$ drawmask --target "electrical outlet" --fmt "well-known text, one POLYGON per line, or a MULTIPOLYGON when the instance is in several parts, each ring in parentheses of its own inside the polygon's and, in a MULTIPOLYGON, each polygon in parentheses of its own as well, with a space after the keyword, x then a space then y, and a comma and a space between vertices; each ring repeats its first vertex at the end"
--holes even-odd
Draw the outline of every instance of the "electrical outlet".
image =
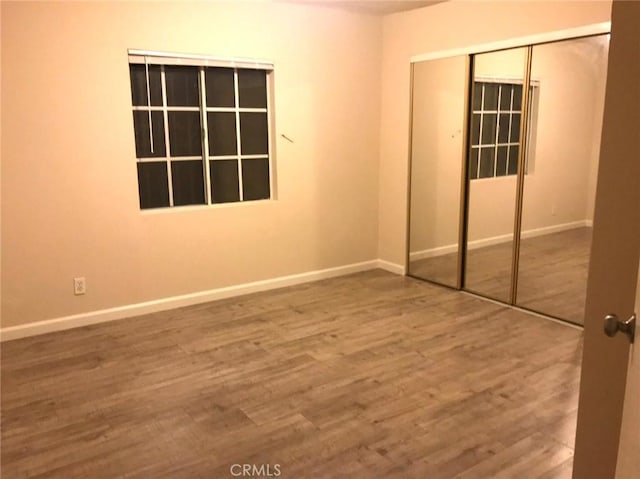
POLYGON ((74 294, 77 295, 84 295, 86 292, 86 281, 84 277, 77 277, 79 278, 74 278, 74 294))
POLYGON ((554 216, 556 215, 556 206, 554 203, 551 207, 551 215, 554 216))

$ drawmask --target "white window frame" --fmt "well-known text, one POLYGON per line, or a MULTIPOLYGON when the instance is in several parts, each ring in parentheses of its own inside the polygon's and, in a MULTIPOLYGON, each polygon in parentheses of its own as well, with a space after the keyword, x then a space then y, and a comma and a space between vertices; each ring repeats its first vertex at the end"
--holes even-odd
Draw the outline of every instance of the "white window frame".
MULTIPOLYGON (((150 102, 145 106, 132 106, 132 111, 148 111, 150 116, 152 111, 161 111, 163 115, 165 147, 166 156, 160 157, 135 158, 138 163, 166 163, 169 198, 169 206, 150 208, 141 208, 141 212, 154 212, 188 208, 219 207, 276 200, 276 192, 274 148, 274 115, 272 105, 273 88, 272 83, 274 65, 271 61, 242 58, 224 58, 191 54, 185 54, 129 49, 128 54, 129 64, 159 65, 161 74, 162 106, 151 106, 150 102), (202 156, 189 156, 171 157, 168 116, 169 111, 195 111, 200 112, 202 148, 202 156), (203 162, 204 189, 205 204, 174 205, 171 162, 199 160, 203 162), (167 65, 192 66, 198 67, 199 106, 167 106, 167 95, 165 69, 167 65), (207 112, 231 112, 235 114, 237 155, 211 156, 209 150, 207 112), (239 197, 238 201, 219 203, 212 202, 212 189, 209 160, 237 160, 239 197), (205 73, 207 67, 220 67, 234 69, 234 107, 209 107, 206 100, 205 73), (252 112, 265 113, 267 117, 267 127, 268 149, 267 154, 250 155, 242 154, 240 114, 244 112, 252 112), (253 108, 239 107, 238 69, 254 69, 266 71, 266 108, 253 108), (242 173, 242 160, 268 159, 270 197, 258 200, 244 200, 244 193, 242 173)), ((151 144, 153 145, 153 125, 150 117, 149 123, 151 144)), ((147 96, 150 97, 149 85, 147 82, 147 96)))
MULTIPOLYGON (((480 122, 479 143, 475 145, 470 143, 471 151, 478 150, 478 160, 476 176, 472 179, 469 175, 470 181, 485 180, 516 176, 518 172, 509 174, 508 169, 509 159, 507 155, 507 175, 497 175, 497 162, 498 147, 502 146, 522 148, 522 137, 516 142, 499 143, 499 136, 500 132, 499 125, 499 114, 509 113, 509 131, 511 127, 513 113, 522 113, 522 108, 514 109, 513 100, 513 89, 511 95, 509 110, 501 110, 501 87, 499 93, 497 110, 484 110, 484 85, 480 102, 480 110, 471 109, 471 119, 474 114, 480 114, 480 122), (493 170, 492 176, 480 177, 480 162, 482 147, 494 147, 493 170), (484 114, 496 114, 496 129, 494 141, 485 145, 482 140, 484 114)), ((533 172, 532 146, 536 129, 535 121, 537 117, 535 113, 540 82, 531 78, 530 85, 528 115, 526 119, 525 132, 527 139, 527 150, 525 154, 525 175, 533 172)), ((493 83, 501 85, 523 85, 522 78, 480 76, 473 78, 473 83, 493 83)), ((521 114, 521 123, 523 119, 521 114)))

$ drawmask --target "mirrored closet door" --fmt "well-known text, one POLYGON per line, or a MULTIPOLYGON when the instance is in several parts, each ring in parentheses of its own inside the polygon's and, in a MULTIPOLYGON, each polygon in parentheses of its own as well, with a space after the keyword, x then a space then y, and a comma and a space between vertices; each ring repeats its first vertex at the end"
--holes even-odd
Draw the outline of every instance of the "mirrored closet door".
POLYGON ((516 305, 577 323, 583 324, 588 268, 591 246, 591 235, 601 135, 609 39, 608 34, 532 46, 529 126, 528 143, 523 190, 516 305))
POLYGON ((465 274, 465 289, 491 298, 509 302, 511 293, 514 240, 514 218, 516 209, 518 164, 523 126, 521 120, 523 112, 523 87, 527 64, 527 48, 514 49, 475 55, 473 65, 473 78, 468 159, 468 189, 467 232, 465 274))
POLYGON ((603 111, 609 35, 603 34, 472 55, 417 62, 413 64, 412 87, 412 118, 408 274, 413 276, 467 291, 578 324, 583 323, 586 283, 591 243, 591 233, 603 111))
POLYGON ((455 57, 415 63, 412 69, 412 114, 409 246, 408 270, 410 275, 452 287, 458 287, 460 219, 462 194, 461 179, 465 148, 466 108, 468 85, 468 56, 455 57))

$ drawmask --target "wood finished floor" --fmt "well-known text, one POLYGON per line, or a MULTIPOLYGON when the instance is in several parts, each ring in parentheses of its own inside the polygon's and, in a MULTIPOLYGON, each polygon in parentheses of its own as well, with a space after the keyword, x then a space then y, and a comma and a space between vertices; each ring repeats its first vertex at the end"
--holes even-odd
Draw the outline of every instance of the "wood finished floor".
POLYGON ((3 478, 231 478, 231 464, 279 464, 282 478, 570 479, 575 428, 582 335, 581 331, 456 292, 378 270, 299 286, 67 331, 2 343, 2 422, 1 465, 3 478))
MULTIPOLYGON (((583 325, 592 228, 582 227, 561 232, 525 239, 521 242, 518 293, 517 304, 526 308, 571 321, 583 325)), ((511 275, 512 243, 508 242, 468 251, 466 288, 477 293, 506 302, 509 297, 511 275)), ((457 262, 455 253, 411 262, 410 270, 412 275, 429 279, 441 283, 455 285, 457 262)))

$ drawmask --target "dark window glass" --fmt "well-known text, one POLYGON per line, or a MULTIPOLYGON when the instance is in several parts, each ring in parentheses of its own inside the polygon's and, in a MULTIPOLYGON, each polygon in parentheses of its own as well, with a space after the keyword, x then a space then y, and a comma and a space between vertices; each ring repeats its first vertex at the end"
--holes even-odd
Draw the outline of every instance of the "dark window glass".
POLYGON ((469 162, 469 178, 474 179, 478 178, 478 174, 479 148, 472 148, 470 153, 469 162))
POLYGON ((485 147, 481 148, 480 161, 480 170, 479 177, 481 178, 494 177, 494 165, 495 147, 485 147))
POLYGON ((513 101, 512 110, 515 111, 521 111, 522 95, 522 85, 513 85, 513 101))
MULTIPOLYGON (((203 131, 201 105, 202 97, 206 96, 206 105, 212 109, 241 107, 267 109, 267 72, 263 70, 208 67, 204 68, 204 91, 200 91, 201 67, 174 65, 142 65, 130 64, 130 80, 133 107, 162 106, 165 101, 172 111, 133 111, 136 154, 138 158, 172 158, 169 163, 157 160, 138 162, 137 167, 140 201, 141 208, 169 207, 169 198, 173 197, 172 206, 203 204, 207 202, 207 179, 211 185, 211 203, 234 202, 264 199, 271 198, 269 158, 246 158, 230 160, 210 159, 210 174, 208 180, 202 159, 202 142, 206 133, 208 140, 209 154, 212 158, 239 155, 269 155, 268 117, 266 112, 243 112, 207 111, 207 132, 203 131), (201 158, 196 160, 184 157, 201 158)), ((479 124, 475 136, 480 139, 479 124)))
POLYGON ((498 94, 499 84, 495 83, 485 83, 484 94, 484 110, 497 110, 498 102, 498 94))
POLYGON ((267 115, 266 113, 241 112, 240 115, 241 151, 242 155, 259 154, 268 154, 268 138, 267 115))
POLYGON ((165 76, 167 95, 167 106, 199 106, 198 68, 189 66, 165 66, 165 76))
POLYGON ((237 155, 236 121, 236 116, 234 112, 208 112, 207 117, 209 152, 210 156, 237 155))
POLYGON ((497 159, 496 172, 496 176, 505 176, 508 172, 507 168, 508 158, 508 146, 499 146, 497 150, 497 159))
POLYGON ((187 161, 171 161, 172 174, 173 196, 174 206, 198 204, 205 204, 203 164, 201 160, 191 160, 187 161))
POLYGON ((207 105, 211 107, 235 107, 234 79, 233 69, 229 68, 216 68, 206 68, 205 73, 206 95, 207 105))
POLYGON ((150 98, 147 98, 147 86, 146 69, 144 64, 130 64, 130 77, 132 97, 132 106, 145 106, 149 105, 148 99, 151 106, 162 106, 162 95, 160 65, 148 65, 150 98))
POLYGON ((147 74, 145 66, 131 63, 129 66, 129 77, 131 80, 131 102, 133 106, 148 106, 151 99, 151 106, 162 106, 162 82, 160 79, 160 65, 149 65, 149 89, 151 92, 151 97, 147 99, 147 74))
POLYGON ((136 110, 133 111, 136 158, 162 157, 166 156, 165 140, 164 121, 163 113, 160 111, 155 111, 151 112, 153 144, 153 153, 151 143, 149 121, 149 112, 136 110))
POLYGON ((510 142, 515 143, 519 142, 521 113, 513 113, 512 116, 511 123, 510 142))
POLYGON ((489 144, 495 144, 496 138, 496 125, 497 115, 493 113, 483 114, 482 127, 482 144, 486 145, 489 144))
POLYGON ((482 109, 482 89, 483 83, 476 82, 474 83, 473 96, 473 109, 474 111, 478 111, 482 109))
POLYGON ((509 125, 510 118, 510 114, 499 114, 498 133, 498 143, 509 143, 509 139, 510 123, 509 125))
POLYGON ((243 69, 238 71, 239 106, 243 108, 267 108, 266 83, 266 72, 263 70, 243 69))
POLYGON ((479 145, 480 129, 480 124, 481 114, 473 114, 472 118, 471 133, 471 139, 472 145, 479 145))
POLYGON ((510 146, 509 148, 508 175, 516 175, 518 167, 518 158, 519 146, 510 146))
POLYGON ((210 160, 210 175, 212 194, 212 203, 236 202, 240 200, 239 187, 238 162, 235 160, 210 160))
POLYGON ((522 120, 521 107, 523 92, 522 85, 505 83, 475 82, 472 102, 474 110, 483 110, 483 114, 473 113, 470 122, 470 139, 471 145, 478 145, 482 147, 471 150, 469 156, 469 179, 496 177, 517 174, 518 165, 517 161, 520 139, 520 129, 522 120), (485 113, 497 109, 499 113, 485 113), (516 144, 513 146, 506 146, 507 143, 516 144), (505 145, 498 148, 498 144, 505 145))
POLYGON ((200 113, 196 111, 170 111, 168 114, 170 148, 171 156, 201 156, 202 152, 200 117, 200 113))
POLYGON ((243 196, 244 201, 250 200, 269 199, 270 195, 269 170, 269 159, 247 159, 242 161, 243 196))
POLYGON ((503 84, 501 87, 500 106, 500 110, 505 111, 509 111, 511 108, 511 98, 512 86, 508 84, 503 84))
POLYGON ((138 162, 137 166, 140 206, 143 209, 165 207, 169 206, 168 178, 167 171, 167 166, 165 162, 138 162))

